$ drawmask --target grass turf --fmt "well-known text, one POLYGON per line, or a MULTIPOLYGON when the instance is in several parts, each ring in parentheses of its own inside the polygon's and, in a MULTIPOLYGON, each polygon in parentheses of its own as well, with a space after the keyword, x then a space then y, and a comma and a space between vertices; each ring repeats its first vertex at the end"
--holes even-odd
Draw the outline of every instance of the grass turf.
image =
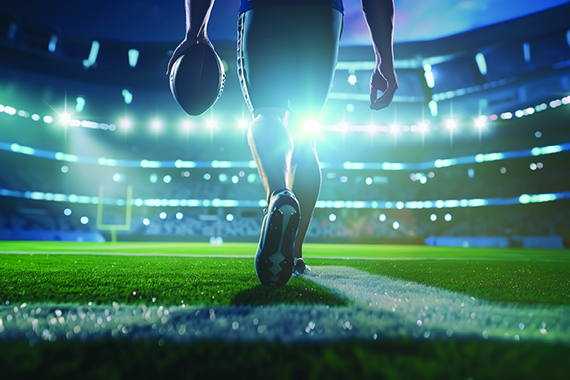
POLYGON ((34 302, 110 304, 116 302, 122 304, 171 305, 216 305, 221 306, 236 305, 307 304, 345 305, 344 301, 337 298, 327 290, 303 278, 294 278, 284 287, 263 287, 259 282, 251 259, 227 258, 146 256, 142 257, 125 256, 77 255, 49 255, 45 254, 23 255, 0 255, 0 303, 34 302))
MULTIPOLYGON (((252 255, 255 244, 226 244, 215 247, 208 244, 168 243, 122 243, 116 244, 49 242, 0 242, 0 252, 42 252, 42 254, 0 254, 0 302, 52 302, 153 304, 168 305, 192 304, 199 305, 262 305, 280 303, 340 305, 344 303, 329 292, 302 278, 294 278, 283 288, 265 288, 260 285, 254 270, 252 255), (139 254, 144 256, 117 256, 116 253, 139 254), (69 256, 59 253, 77 253, 69 256), (187 257, 205 255, 213 257, 187 257), (237 254, 233 258, 222 257, 237 254)), ((308 264, 350 266, 370 273, 393 277, 463 293, 485 300, 570 305, 570 255, 567 251, 548 250, 457 248, 417 246, 347 245, 308 245, 304 248, 309 254, 308 264), (366 259, 324 260, 319 257, 333 257, 344 258, 357 257, 366 259)))
MULTIPOLYGON (((338 342, 325 345, 286 345, 278 343, 232 343, 216 341, 199 341, 186 345, 117 339, 92 342, 42 342, 31 348, 27 342, 0 340, 0 365, 6 378, 21 378, 37 376, 44 378, 102 378, 115 379, 135 376, 145 378, 255 378, 400 379, 530 379, 539 378, 562 379, 567 376, 566 362, 570 352, 568 345, 536 342, 471 341, 467 340, 436 342, 430 341, 338 342)), ((0 301, 20 302, 137 303, 229 305, 241 304, 298 303, 339 305, 344 302, 304 279, 294 278, 283 288, 260 287, 254 271, 252 257, 224 258, 219 255, 252 256, 252 244, 224 245, 220 247, 196 244, 77 244, 79 243, 0 243, 0 252, 94 252, 96 255, 22 254, 0 254, 0 301), (116 252, 149 254, 158 253, 163 256, 114 256, 116 252), (188 253, 215 257, 180 257, 188 253)), ((452 249, 430 247, 358 246, 339 246, 309 245, 305 248, 311 264, 351 266, 375 274, 380 274, 470 294, 482 299, 568 305, 570 256, 566 251, 534 250, 452 249), (318 257, 348 257, 367 257, 369 260, 323 259, 318 257)))

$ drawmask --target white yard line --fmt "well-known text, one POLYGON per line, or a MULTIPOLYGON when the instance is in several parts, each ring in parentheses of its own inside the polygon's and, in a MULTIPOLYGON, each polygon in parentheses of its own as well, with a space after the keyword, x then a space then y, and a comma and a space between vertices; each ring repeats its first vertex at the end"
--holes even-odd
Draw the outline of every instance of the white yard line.
POLYGON ((324 342, 345 339, 375 340, 409 338, 425 340, 441 340, 461 338, 560 341, 570 343, 570 308, 562 307, 501 305, 477 300, 465 295, 413 283, 376 276, 350 268, 349 267, 313 267, 313 274, 306 278, 328 288, 336 294, 351 301, 353 305, 348 307, 308 306, 292 306, 288 305, 257 307, 246 306, 226 307, 167 307, 153 306, 101 305, 10 304, 0 306, 0 339, 27 339, 32 345, 43 340, 55 341, 100 339, 105 337, 155 340, 160 344, 169 341, 189 342, 201 338, 245 341, 324 342))

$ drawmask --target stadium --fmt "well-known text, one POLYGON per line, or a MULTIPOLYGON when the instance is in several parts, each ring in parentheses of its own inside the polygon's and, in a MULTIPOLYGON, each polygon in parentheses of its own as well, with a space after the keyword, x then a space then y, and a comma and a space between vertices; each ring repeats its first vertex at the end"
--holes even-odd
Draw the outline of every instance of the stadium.
POLYGON ((359 2, 345 0, 345 24, 333 86, 322 119, 305 127, 317 137, 323 184, 303 251, 312 273, 292 278, 285 287, 262 287, 255 273, 254 258, 267 200, 247 139, 249 117, 236 72, 236 22, 239 0, 217 0, 208 31, 225 68, 226 81, 221 99, 202 116, 189 117, 173 99, 165 73, 168 61, 184 33, 184 2, 99 2, 95 4, 19 2, 0 8, 0 303, 0 361, 4 378, 93 378, 156 377, 468 379, 566 379, 570 345, 570 143, 570 2, 561 0, 530 2, 434 0, 421 5, 396 0, 395 63, 400 86, 391 105, 380 113, 369 110, 369 79, 375 62, 359 2))

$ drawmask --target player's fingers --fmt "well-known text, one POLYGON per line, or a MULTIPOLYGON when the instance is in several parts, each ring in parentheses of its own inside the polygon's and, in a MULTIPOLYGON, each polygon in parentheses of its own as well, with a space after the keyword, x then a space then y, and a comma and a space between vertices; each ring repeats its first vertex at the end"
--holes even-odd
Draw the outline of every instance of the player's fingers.
POLYGON ((379 110, 388 107, 392 101, 394 97, 395 93, 398 87, 396 82, 394 85, 388 87, 380 97, 373 103, 371 103, 370 108, 374 110, 379 110))
MULTIPOLYGON (((192 40, 186 39, 180 43, 174 51, 168 63, 166 75, 170 75, 173 66, 177 59, 183 54, 185 50, 194 45, 200 43, 200 41, 196 40, 192 40)), ((203 42, 211 45, 210 41, 208 40, 204 40, 203 42)))

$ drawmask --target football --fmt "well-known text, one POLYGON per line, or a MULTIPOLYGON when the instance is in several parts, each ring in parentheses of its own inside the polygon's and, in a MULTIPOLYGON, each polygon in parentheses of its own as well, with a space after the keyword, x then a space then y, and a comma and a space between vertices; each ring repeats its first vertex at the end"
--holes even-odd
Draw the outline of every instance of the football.
POLYGON ((171 71, 170 78, 170 89, 176 101, 189 115, 196 116, 205 112, 209 109, 217 102, 223 91, 225 80, 225 72, 223 64, 220 58, 211 45, 200 43, 190 47, 176 60, 171 71))

